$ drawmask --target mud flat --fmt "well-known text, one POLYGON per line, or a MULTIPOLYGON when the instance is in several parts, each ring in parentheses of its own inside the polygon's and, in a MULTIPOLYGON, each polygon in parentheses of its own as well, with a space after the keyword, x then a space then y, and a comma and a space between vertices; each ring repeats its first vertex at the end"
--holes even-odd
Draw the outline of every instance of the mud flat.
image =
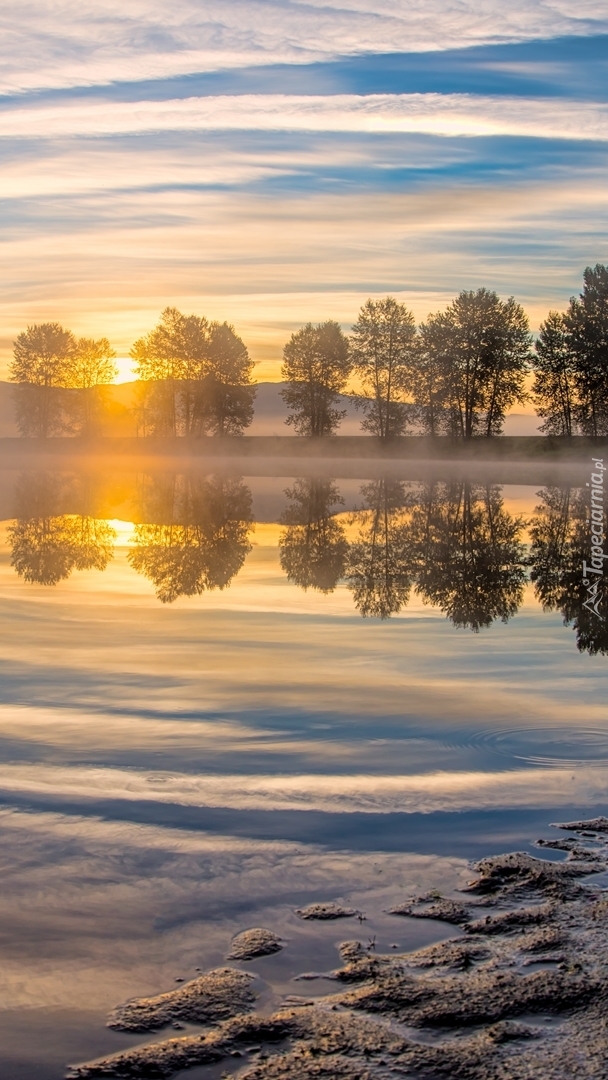
MULTIPOLYGON (((239 983, 230 1018, 215 1021, 209 1007, 210 983, 205 984, 207 1031, 144 1045, 70 1069, 69 1077, 164 1078, 191 1067, 225 1062, 225 1075, 247 1080, 380 1080, 408 1076, 434 1080, 566 1080, 582 1078, 604 1080, 608 1073, 608 893, 591 875, 608 870, 608 818, 559 825, 571 835, 538 843, 564 853, 562 862, 516 853, 484 859, 475 866, 476 876, 457 896, 425 895, 405 898, 393 911, 396 919, 405 915, 438 920, 458 927, 459 936, 414 952, 379 956, 369 942, 347 941, 339 948, 342 964, 333 973, 338 991, 321 999, 304 999, 265 1016, 251 1011, 251 984, 239 983)), ((148 1014, 150 1031, 184 1014, 176 1004, 196 994, 197 981, 153 1000, 136 1015, 148 1014)), ((231 968, 205 975, 222 978, 221 1009, 231 968)), ((132 1015, 135 1002, 116 1011, 111 1020, 132 1015)))

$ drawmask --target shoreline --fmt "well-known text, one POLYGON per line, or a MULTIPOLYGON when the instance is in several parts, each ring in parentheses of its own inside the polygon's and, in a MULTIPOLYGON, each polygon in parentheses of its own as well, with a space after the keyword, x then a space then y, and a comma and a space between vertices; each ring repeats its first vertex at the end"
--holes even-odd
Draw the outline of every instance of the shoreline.
POLYGON ((445 895, 437 890, 407 896, 384 913, 389 917, 435 923, 448 931, 444 939, 408 952, 394 944, 384 953, 363 929, 368 916, 335 900, 295 910, 300 919, 340 924, 337 965, 332 971, 309 971, 294 978, 305 982, 298 994, 279 994, 273 1009, 258 1007, 257 959, 291 946, 271 931, 258 927, 238 932, 227 960, 234 960, 234 945, 244 945, 237 959, 256 962, 254 967, 218 967, 153 997, 133 998, 116 1006, 107 1020, 113 1030, 140 1033, 146 1042, 67 1068, 71 1079, 171 1077, 192 1068, 205 1069, 234 1064, 243 1080, 386 1080, 395 1073, 482 1080, 500 1076, 507 1080, 527 1080, 533 1074, 556 1080, 573 1075, 595 1080, 603 1075, 607 1047, 605 1017, 608 984, 602 959, 606 942, 605 916, 608 904, 604 887, 594 875, 607 873, 608 818, 602 817, 556 824, 562 835, 537 841, 535 847, 562 857, 557 861, 519 852, 483 858, 470 868, 476 877, 445 895), (332 980, 334 991, 315 997, 309 989, 316 980, 332 980))

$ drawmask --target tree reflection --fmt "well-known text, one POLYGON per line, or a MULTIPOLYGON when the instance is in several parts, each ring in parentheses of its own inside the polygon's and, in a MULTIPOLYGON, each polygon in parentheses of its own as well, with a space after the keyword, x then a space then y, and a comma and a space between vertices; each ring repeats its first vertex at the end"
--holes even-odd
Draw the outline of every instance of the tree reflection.
POLYGON ((240 570, 251 547, 249 536, 252 526, 252 499, 250 490, 239 478, 170 476, 147 479, 143 492, 144 513, 149 523, 136 525, 134 538, 135 548, 127 554, 130 565, 153 582, 158 599, 165 603, 173 603, 180 595, 193 596, 208 590, 225 589, 240 570))
POLYGON ((429 484, 424 490, 412 515, 411 530, 412 554, 416 569, 417 590, 424 602, 438 606, 457 627, 467 627, 476 632, 499 618, 505 622, 516 613, 522 600, 525 577, 523 544, 519 540, 524 523, 505 510, 500 487, 475 485, 465 482, 429 484))
POLYGON ((333 591, 343 573, 348 546, 344 527, 332 514, 332 509, 344 504, 338 489, 330 479, 297 479, 292 488, 285 490, 289 504, 282 517, 282 522, 288 526, 279 537, 280 563, 289 580, 305 590, 312 588, 326 594, 333 591))
POLYGON ((564 624, 574 626, 578 650, 594 654, 608 654, 608 590, 604 576, 599 577, 598 591, 602 597, 598 606, 599 615, 584 606, 589 598, 587 587, 583 582, 582 563, 589 558, 590 543, 586 499, 581 489, 552 487, 544 488, 539 494, 541 500, 530 523, 530 532, 532 543, 530 556, 531 572, 530 576, 535 586, 535 592, 545 611, 559 611, 563 617, 564 624))
POLYGON ((363 486, 364 508, 358 512, 359 536, 349 548, 346 570, 347 585, 353 594, 355 605, 363 616, 385 619, 401 610, 407 604, 412 584, 411 551, 407 515, 410 499, 403 483, 389 479, 379 479, 363 486))
POLYGON ((46 585, 55 585, 60 581, 68 578, 73 570, 104 569, 112 558, 116 532, 106 521, 87 515, 60 513, 66 498, 65 481, 47 474, 31 474, 21 477, 19 481, 15 523, 8 529, 8 539, 11 546, 11 564, 19 575, 27 582, 46 585))

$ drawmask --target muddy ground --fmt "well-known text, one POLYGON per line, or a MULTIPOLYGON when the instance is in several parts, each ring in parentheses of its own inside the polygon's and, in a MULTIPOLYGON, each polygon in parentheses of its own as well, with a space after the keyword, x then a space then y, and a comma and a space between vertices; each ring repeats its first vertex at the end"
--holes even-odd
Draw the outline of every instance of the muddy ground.
MULTIPOLYGON (((438 920, 455 926, 456 937, 414 952, 377 954, 373 941, 345 940, 340 947, 340 964, 333 973, 337 992, 319 999, 294 998, 270 1015, 256 1012, 255 984, 250 974, 231 967, 218 969, 155 998, 136 1000, 117 1007, 108 1021, 113 1028, 143 1032, 194 1021, 206 1027, 200 1032, 149 1043, 69 1070, 70 1078, 165 1078, 192 1067, 225 1063, 224 1076, 247 1080, 384 1080, 403 1076, 425 1080, 604 1080, 608 1075, 608 890, 592 875, 608 871, 608 818, 560 824, 561 838, 539 842, 539 846, 565 853, 561 862, 515 853, 481 860, 469 885, 458 894, 406 897, 393 909, 394 919, 404 916, 438 920)), ((302 909, 304 919, 336 917, 330 900, 318 910, 302 909)), ((256 928, 256 944, 271 947, 272 932, 256 928)))

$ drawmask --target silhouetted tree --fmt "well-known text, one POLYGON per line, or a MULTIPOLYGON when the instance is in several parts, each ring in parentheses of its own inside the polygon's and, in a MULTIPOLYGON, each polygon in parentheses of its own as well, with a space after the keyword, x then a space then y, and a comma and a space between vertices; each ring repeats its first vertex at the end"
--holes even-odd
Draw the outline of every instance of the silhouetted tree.
POLYGON ((355 406, 364 412, 362 429, 384 440, 404 433, 407 422, 407 409, 404 399, 412 386, 412 374, 418 354, 417 332, 413 315, 405 306, 389 296, 382 300, 368 300, 361 309, 351 337, 351 353, 354 370, 360 378, 364 395, 354 395, 355 406))
POLYGON ((365 500, 363 509, 355 515, 360 525, 358 538, 350 545, 346 567, 346 580, 354 598, 355 605, 363 616, 385 619, 398 612, 407 604, 412 584, 412 566, 407 517, 409 498, 403 483, 382 478, 365 485, 361 489, 365 500))
MULTIPOLYGON (((431 388, 438 407, 445 409, 448 429, 452 435, 468 439, 476 435, 488 436, 501 434, 506 410, 516 402, 526 401, 525 379, 530 357, 531 338, 525 313, 512 297, 502 303, 496 293, 482 288, 476 291, 462 291, 444 312, 430 316, 421 329, 421 339, 424 362, 432 372, 431 388)), ((426 426, 430 431, 429 414, 431 399, 427 383, 418 379, 413 382, 422 397, 415 402, 427 417, 426 426)), ((433 428, 439 423, 435 413, 433 428)))
POLYGON ((69 577, 73 570, 105 569, 112 557, 116 532, 107 522, 87 515, 60 513, 65 494, 61 480, 49 474, 27 474, 19 479, 15 522, 9 527, 7 535, 11 548, 11 564, 19 575, 27 582, 54 586, 60 581, 69 577))
POLYGON ((414 403, 411 409, 412 416, 420 430, 425 434, 433 437, 452 432, 450 404, 449 380, 446 376, 445 358, 440 351, 432 346, 432 334, 427 323, 422 329, 418 354, 412 373, 410 388, 414 403))
POLYGON ((584 273, 584 286, 579 298, 572 298, 564 320, 567 331, 569 348, 572 355, 577 390, 576 419, 584 435, 599 436, 608 434, 608 267, 598 263, 595 268, 587 267, 584 273))
POLYGON ((248 537, 252 527, 252 501, 250 489, 238 479, 217 476, 208 478, 184 478, 160 485, 162 490, 160 501, 154 494, 155 483, 145 492, 154 513, 173 514, 158 523, 136 525, 134 540, 136 547, 127 555, 131 566, 153 582, 158 599, 165 603, 173 603, 180 595, 193 596, 209 590, 226 588, 241 568, 251 547, 248 537))
POLYGON ((312 588, 326 594, 332 592, 343 574, 348 545, 343 525, 331 512, 344 503, 335 484, 330 479, 316 479, 300 478, 285 492, 290 504, 280 520, 288 526, 279 537, 280 563, 289 580, 305 590, 312 588))
POLYGON ((298 435, 320 437, 334 433, 347 410, 336 408, 339 396, 344 391, 351 368, 348 343, 337 322, 329 321, 315 326, 310 322, 293 335, 285 347, 282 374, 286 385, 280 392, 290 412, 286 423, 293 426, 298 435))
POLYGON ((114 361, 116 355, 107 338, 98 339, 80 338, 70 359, 66 376, 66 384, 73 392, 65 395, 64 401, 72 429, 82 436, 89 437, 100 434, 104 411, 107 406, 107 385, 113 382, 117 374, 117 368, 114 361))
POLYGON ((434 484, 427 487, 412 516, 410 539, 416 572, 416 588, 424 602, 439 607, 457 627, 468 627, 476 632, 499 618, 505 622, 516 613, 523 597, 525 552, 520 540, 523 523, 505 510, 500 490, 497 486, 472 485, 466 481, 446 484, 434 484))
POLYGON ((535 375, 532 390, 532 400, 540 417, 545 418, 540 430, 547 434, 572 436, 574 428, 574 412, 577 401, 576 371, 565 318, 560 312, 550 312, 545 322, 541 324, 539 337, 535 345, 536 355, 532 363, 535 375))
POLYGON ((43 438, 62 433, 63 427, 63 389, 67 384, 69 368, 76 349, 76 342, 73 334, 56 323, 44 323, 30 326, 18 336, 14 344, 14 355, 9 374, 11 380, 18 384, 15 388, 16 418, 21 435, 43 438))
POLYGON ((143 420, 143 433, 163 436, 188 435, 193 434, 194 404, 201 380, 207 375, 208 324, 205 319, 194 315, 185 316, 174 308, 168 307, 163 311, 159 324, 145 337, 138 339, 132 347, 130 354, 134 360, 138 377, 146 384, 140 393, 139 409, 143 420))
POLYGON ((608 588, 605 575, 598 577, 598 594, 597 613, 589 607, 589 592, 582 573, 583 561, 589 561, 590 540, 587 499, 581 489, 552 486, 544 489, 539 493, 541 500, 529 525, 531 544, 530 554, 531 578, 535 586, 535 592, 544 610, 561 612, 565 625, 572 625, 575 631, 578 650, 594 654, 608 654, 608 588))
POLYGON ((250 383, 253 365, 244 344, 229 324, 210 323, 204 318, 193 315, 185 316, 174 308, 166 308, 157 327, 149 334, 135 343, 131 351, 139 378, 145 382, 137 404, 138 428, 144 434, 163 435, 240 434, 251 421, 256 388, 250 383))
POLYGON ((199 433, 210 433, 217 436, 240 435, 250 425, 253 418, 256 389, 251 380, 254 365, 242 340, 228 323, 211 323, 209 327, 205 368, 206 373, 195 394, 194 419, 199 433))

